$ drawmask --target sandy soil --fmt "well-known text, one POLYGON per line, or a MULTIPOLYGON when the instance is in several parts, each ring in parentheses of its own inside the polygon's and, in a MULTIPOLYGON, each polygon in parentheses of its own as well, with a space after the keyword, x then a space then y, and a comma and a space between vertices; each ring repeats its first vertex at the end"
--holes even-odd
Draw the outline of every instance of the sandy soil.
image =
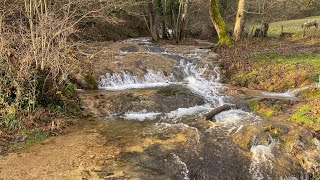
POLYGON ((111 147, 103 147, 103 138, 98 134, 99 125, 99 121, 91 121, 73 127, 65 134, 57 137, 52 137, 47 139, 41 143, 21 151, 9 154, 8 156, 0 157, 0 179, 69 179, 67 180, 76 179, 99 179, 98 172, 102 157, 107 158, 117 151, 111 147))

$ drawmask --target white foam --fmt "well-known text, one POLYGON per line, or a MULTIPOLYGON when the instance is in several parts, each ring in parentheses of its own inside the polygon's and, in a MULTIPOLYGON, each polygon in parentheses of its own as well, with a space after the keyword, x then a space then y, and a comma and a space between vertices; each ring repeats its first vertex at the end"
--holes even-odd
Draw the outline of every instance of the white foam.
POLYGON ((136 120, 140 121, 149 120, 153 120, 159 115, 161 115, 161 113, 153 112, 146 112, 146 110, 139 112, 128 112, 124 114, 123 118, 130 120, 136 120))
POLYGON ((169 86, 171 84, 169 83, 142 83, 138 84, 130 84, 118 86, 108 87, 101 87, 100 89, 108 90, 113 91, 119 90, 134 89, 142 89, 146 88, 161 87, 169 86))
MULTIPOLYGON (((107 73, 100 78, 100 89, 111 90, 139 89, 145 88, 160 87, 164 87, 172 84, 183 83, 189 88, 192 92, 201 96, 215 106, 223 105, 225 96, 218 91, 222 88, 222 84, 218 82, 221 78, 218 72, 218 68, 209 63, 209 65, 206 61, 204 66, 196 65, 199 63, 193 63, 187 62, 183 59, 191 58, 195 58, 194 61, 201 61, 201 54, 208 52, 204 50, 197 50, 192 54, 187 54, 187 55, 172 53, 166 51, 162 52, 157 52, 154 54, 181 56, 180 65, 179 63, 180 70, 184 73, 183 82, 177 82, 176 78, 171 74, 170 76, 166 76, 161 72, 157 72, 153 70, 147 70, 147 72, 142 78, 136 75, 129 72, 117 73, 107 73)), ((142 40, 149 41, 146 39, 142 39, 142 40)))
POLYGON ((252 146, 250 150, 252 152, 252 156, 250 168, 250 172, 252 176, 252 179, 257 180, 268 179, 272 179, 271 176, 273 167, 273 163, 272 159, 274 159, 274 156, 272 152, 273 143, 269 144, 271 145, 260 145, 252 146))
POLYGON ((166 114, 167 117, 175 119, 180 118, 184 116, 188 116, 196 114, 202 112, 206 112, 211 110, 211 106, 208 104, 203 104, 205 105, 201 105, 192 107, 184 108, 180 108, 176 110, 172 111, 171 112, 166 114))
POLYGON ((100 89, 111 90, 116 90, 135 89, 146 88, 167 86, 171 84, 173 79, 173 75, 169 76, 165 76, 162 72, 158 72, 151 70, 147 70, 147 73, 143 76, 145 77, 139 77, 128 72, 118 73, 110 74, 112 73, 107 73, 100 78, 100 89))
POLYGON ((295 97, 295 94, 291 92, 287 91, 289 92, 282 93, 268 92, 263 92, 263 95, 268 96, 275 97, 279 97, 290 98, 295 97))
POLYGON ((316 87, 319 85, 315 84, 311 84, 311 85, 300 88, 289 90, 288 91, 283 93, 267 92, 263 92, 263 95, 274 97, 278 97, 291 98, 296 97, 297 94, 301 92, 310 88, 316 87))
POLYGON ((302 166, 306 172, 311 173, 316 173, 316 172, 320 167, 320 151, 319 149, 315 149, 315 150, 304 152, 304 156, 303 158, 305 163, 302 166))
POLYGON ((224 127, 233 128, 240 127, 245 124, 255 122, 261 119, 257 116, 253 114, 242 110, 236 109, 234 110, 225 111, 216 115, 215 118, 216 122, 222 123, 224 127))
POLYGON ((223 88, 222 87, 222 84, 218 82, 218 81, 220 77, 218 74, 215 74, 217 71, 213 69, 213 72, 210 68, 208 64, 203 67, 198 68, 197 66, 191 63, 185 63, 184 61, 180 61, 180 66, 183 67, 183 71, 185 75, 185 81, 187 82, 187 86, 190 90, 199 95, 203 97, 208 101, 212 102, 216 105, 223 105, 224 103, 224 95, 219 93, 219 89, 223 88))
POLYGON ((186 163, 181 160, 180 157, 173 153, 174 162, 178 165, 181 166, 181 175, 183 180, 190 180, 190 178, 188 176, 189 171, 187 166, 186 163))

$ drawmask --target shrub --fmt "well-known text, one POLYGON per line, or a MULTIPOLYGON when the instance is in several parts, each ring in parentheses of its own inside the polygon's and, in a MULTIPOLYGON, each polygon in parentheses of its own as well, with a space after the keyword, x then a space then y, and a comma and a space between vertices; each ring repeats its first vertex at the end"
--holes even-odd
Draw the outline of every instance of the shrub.
POLYGON ((57 10, 52 3, 48 4, 45 0, 43 1, 29 0, 31 1, 25 1, 26 5, 20 1, 12 3, 10 1, 2 3, 0 9, 0 119, 0 124, 2 128, 6 128, 15 129, 19 128, 19 116, 25 112, 33 112, 38 105, 44 104, 54 100, 60 100, 56 93, 57 91, 65 87, 70 69, 76 64, 75 59, 70 58, 69 52, 75 44, 69 40, 69 36, 74 32, 73 26, 75 22, 71 16, 71 4, 65 4, 57 10))

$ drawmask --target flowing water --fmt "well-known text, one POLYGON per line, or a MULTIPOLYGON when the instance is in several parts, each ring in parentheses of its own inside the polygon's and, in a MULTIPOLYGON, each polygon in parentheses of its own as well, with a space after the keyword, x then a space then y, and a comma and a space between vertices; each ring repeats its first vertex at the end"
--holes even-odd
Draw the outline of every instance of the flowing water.
MULTIPOLYGON (((107 139, 121 150, 111 166, 106 167, 107 171, 124 171, 128 179, 182 179, 186 180, 193 179, 274 179, 275 159, 274 151, 277 147, 277 140, 270 137, 267 143, 260 142, 252 139, 249 150, 244 149, 234 142, 233 136, 249 126, 258 126, 263 120, 255 114, 239 109, 234 109, 220 113, 215 118, 213 122, 205 120, 203 115, 212 109, 227 103, 234 103, 234 100, 223 93, 224 85, 220 83, 219 68, 209 56, 209 50, 188 46, 186 51, 176 52, 155 45, 148 40, 149 39, 138 39, 126 40, 130 42, 134 42, 144 47, 144 51, 139 53, 166 57, 175 60, 174 71, 170 73, 154 69, 143 69, 145 75, 140 75, 130 71, 116 72, 107 72, 100 77, 99 89, 111 93, 138 92, 141 94, 154 91, 170 94, 172 89, 176 90, 173 98, 187 102, 191 97, 185 94, 179 94, 179 89, 185 89, 192 92, 195 96, 202 99, 201 103, 179 105, 174 109, 168 110, 172 103, 166 100, 164 96, 161 97, 164 108, 153 108, 160 103, 152 102, 142 108, 133 108, 121 113, 109 113, 103 132, 107 139)), ((119 57, 138 53, 139 52, 119 51, 119 57)), ((150 101, 149 99, 138 99, 137 106, 150 101)))

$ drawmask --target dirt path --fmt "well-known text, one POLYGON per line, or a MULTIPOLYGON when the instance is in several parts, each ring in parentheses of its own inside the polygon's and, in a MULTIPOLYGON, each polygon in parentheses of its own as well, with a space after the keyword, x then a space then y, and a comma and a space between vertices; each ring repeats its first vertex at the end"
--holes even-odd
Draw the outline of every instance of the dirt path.
POLYGON ((22 151, 10 154, 4 157, 0 157, 0 179, 69 179, 67 180, 76 179, 99 179, 98 172, 102 157, 105 158, 111 155, 117 151, 111 147, 107 147, 103 146, 103 138, 98 134, 100 121, 89 121, 91 122, 82 123, 73 127, 64 135, 49 138, 39 144, 22 151))

